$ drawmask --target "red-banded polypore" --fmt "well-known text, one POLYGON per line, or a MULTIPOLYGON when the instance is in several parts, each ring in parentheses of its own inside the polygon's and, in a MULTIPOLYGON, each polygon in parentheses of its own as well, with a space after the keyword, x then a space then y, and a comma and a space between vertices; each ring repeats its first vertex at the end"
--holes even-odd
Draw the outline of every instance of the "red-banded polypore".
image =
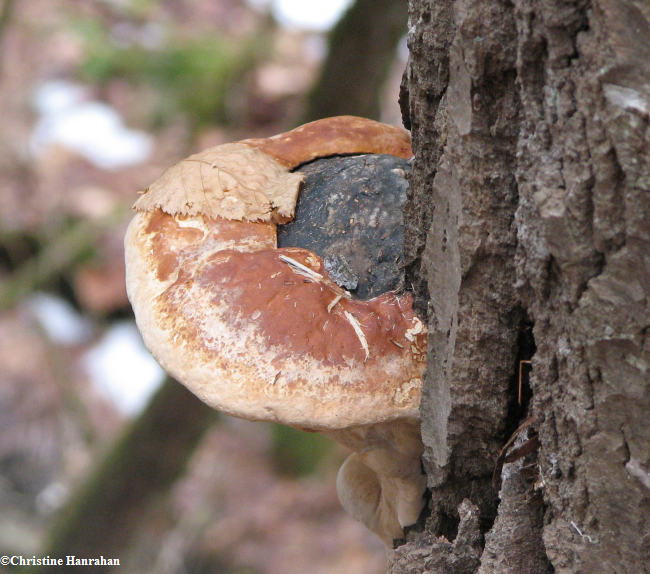
POLYGON ((277 248, 276 225, 292 220, 303 176, 290 170, 317 157, 375 152, 407 158, 411 155, 409 135, 404 130, 360 118, 345 116, 316 121, 277 136, 222 145, 195 154, 168 169, 135 203, 136 214, 127 231, 125 243, 128 294, 145 343, 164 368, 208 405, 237 417, 278 422, 302 429, 321 432, 355 451, 342 466, 336 482, 343 507, 389 543, 403 535, 403 528, 416 522, 422 508, 425 480, 420 464, 419 403, 425 357, 426 329, 413 310, 411 294, 387 292, 366 302, 357 299, 330 279, 319 255, 303 248, 277 248))

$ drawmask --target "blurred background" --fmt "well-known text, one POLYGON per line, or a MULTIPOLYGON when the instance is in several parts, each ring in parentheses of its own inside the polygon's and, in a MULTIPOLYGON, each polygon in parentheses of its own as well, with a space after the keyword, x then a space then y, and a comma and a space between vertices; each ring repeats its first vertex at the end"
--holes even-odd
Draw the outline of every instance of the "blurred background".
POLYGON ((385 570, 384 550, 377 538, 344 514, 336 498, 335 475, 346 453, 320 437, 274 425, 237 420, 211 412, 165 375, 142 346, 125 293, 122 239, 137 191, 146 188, 167 167, 202 148, 247 137, 267 136, 328 115, 357 114, 400 125, 398 91, 406 56, 406 0, 28 0, 0 0, 0 447, 0 554, 119 557, 122 572, 267 574, 379 573, 385 570))

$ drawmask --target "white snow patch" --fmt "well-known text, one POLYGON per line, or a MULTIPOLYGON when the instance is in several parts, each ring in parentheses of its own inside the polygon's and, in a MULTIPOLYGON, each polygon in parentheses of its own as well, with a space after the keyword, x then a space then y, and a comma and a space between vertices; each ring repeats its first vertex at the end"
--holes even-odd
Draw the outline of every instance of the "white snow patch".
POLYGON ((58 344, 71 346, 80 344, 86 341, 92 336, 93 330, 92 322, 82 316, 68 303, 62 299, 45 293, 35 293, 26 300, 25 305, 28 311, 36 320, 51 341, 58 344))
POLYGON ((248 0, 251 5, 261 8, 270 6, 274 16, 281 25, 290 28, 296 28, 322 32, 329 30, 339 19, 344 11, 351 5, 352 0, 325 0, 315 1, 293 0, 248 0))
POLYGON ((134 322, 120 322, 109 328, 98 344, 87 352, 82 358, 82 364, 88 373, 92 382, 101 393, 111 400, 122 413, 132 416, 140 412, 147 403, 150 397, 165 379, 165 373, 145 347, 134 322))
POLYGON ((34 97, 34 104, 40 115, 31 137, 31 150, 36 155, 40 155, 50 146, 54 144, 62 145, 78 153, 102 169, 112 170, 144 162, 150 155, 153 148, 152 138, 144 132, 130 129, 125 126, 121 117, 113 108, 102 102, 89 100, 85 89, 79 85, 64 81, 51 81, 43 84, 37 88, 34 97))

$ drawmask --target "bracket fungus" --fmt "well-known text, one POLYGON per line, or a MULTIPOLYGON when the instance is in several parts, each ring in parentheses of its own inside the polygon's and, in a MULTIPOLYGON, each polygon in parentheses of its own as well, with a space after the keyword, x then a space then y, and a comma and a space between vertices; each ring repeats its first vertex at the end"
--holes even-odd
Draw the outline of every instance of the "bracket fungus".
POLYGON ((410 138, 404 130, 361 118, 343 116, 316 121, 277 136, 221 145, 191 156, 168 169, 135 203, 136 214, 126 232, 125 247, 128 293, 144 342, 163 367, 208 405, 235 416, 253 420, 273 421, 325 434, 354 451, 341 466, 336 486, 344 508, 380 536, 389 547, 420 514, 426 484, 420 461, 419 405, 426 346, 426 328, 413 310, 411 294, 387 291, 363 301, 338 284, 330 275, 321 255, 300 246, 278 247, 278 226, 292 221, 305 175, 295 169, 318 158, 356 154, 386 154, 400 158, 411 157, 410 138))

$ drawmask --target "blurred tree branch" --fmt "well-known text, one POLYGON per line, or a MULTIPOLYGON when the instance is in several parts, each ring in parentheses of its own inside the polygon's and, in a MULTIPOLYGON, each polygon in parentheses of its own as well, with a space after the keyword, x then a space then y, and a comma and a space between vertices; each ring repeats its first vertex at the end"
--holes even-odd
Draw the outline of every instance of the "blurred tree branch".
MULTIPOLYGON (((143 413, 129 426, 85 482, 72 496, 69 502, 55 519, 50 529, 50 537, 44 552, 53 556, 75 555, 80 556, 104 556, 124 559, 124 553, 150 505, 163 497, 171 486, 183 473, 190 458, 205 432, 218 416, 217 412, 205 405, 176 381, 168 378, 154 396, 143 413)), ((101 567, 94 567, 93 571, 101 571, 101 567)), ((26 572, 39 572, 37 568, 26 572)))
POLYGON ((50 242, 40 251, 27 260, 0 283, 0 311, 11 307, 55 277, 66 273, 76 264, 85 258, 102 233, 120 222, 125 221, 126 208, 122 207, 97 220, 78 220, 67 226, 50 242))
POLYGON ((5 35, 7 29, 12 16, 15 3, 15 0, 4 0, 2 7, 0 10, 0 75, 2 75, 3 65, 3 58, 2 45, 5 35))
POLYGON ((348 114, 378 119, 380 115, 380 94, 395 56, 399 40, 406 34, 407 16, 407 3, 403 0, 356 0, 329 34, 328 43, 328 55, 323 65, 320 76, 309 96, 304 121, 309 121, 328 116, 348 114))

